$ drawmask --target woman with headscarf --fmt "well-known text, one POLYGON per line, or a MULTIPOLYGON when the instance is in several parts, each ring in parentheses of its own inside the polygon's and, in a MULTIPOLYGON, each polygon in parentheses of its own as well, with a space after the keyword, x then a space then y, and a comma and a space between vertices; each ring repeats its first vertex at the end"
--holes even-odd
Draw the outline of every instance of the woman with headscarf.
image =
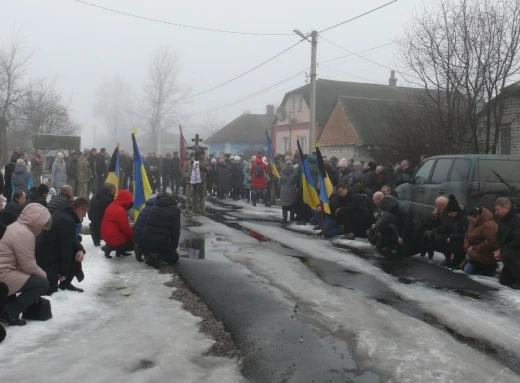
POLYGON ((13 296, 2 308, 0 312, 0 321, 12 325, 22 326, 27 323, 19 318, 20 314, 45 294, 49 287, 49 283, 43 270, 37 266, 35 255, 35 246, 36 238, 42 231, 49 230, 52 224, 51 215, 45 207, 39 204, 29 204, 24 209, 15 223, 9 225, 0 243, 0 282, 5 283, 9 290, 8 295, 13 296), (22 294, 16 296, 17 292, 22 294))

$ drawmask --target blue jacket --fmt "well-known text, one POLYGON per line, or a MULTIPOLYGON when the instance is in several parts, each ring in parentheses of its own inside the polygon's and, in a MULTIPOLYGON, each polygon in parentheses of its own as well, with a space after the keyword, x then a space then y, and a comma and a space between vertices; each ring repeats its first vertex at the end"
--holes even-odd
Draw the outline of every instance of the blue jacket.
POLYGON ((146 202, 145 206, 141 211, 135 224, 133 228, 135 241, 138 246, 142 246, 142 235, 145 228, 151 211, 157 200, 155 197, 150 199, 146 202))

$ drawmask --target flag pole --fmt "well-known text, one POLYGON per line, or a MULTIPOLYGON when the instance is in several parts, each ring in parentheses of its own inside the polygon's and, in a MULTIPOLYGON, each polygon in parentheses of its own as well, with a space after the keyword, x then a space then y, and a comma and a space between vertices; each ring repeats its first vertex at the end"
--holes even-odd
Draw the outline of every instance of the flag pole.
POLYGON ((320 201, 321 213, 322 227, 323 237, 326 238, 325 218, 324 207, 323 208, 323 203, 324 202, 320 201))

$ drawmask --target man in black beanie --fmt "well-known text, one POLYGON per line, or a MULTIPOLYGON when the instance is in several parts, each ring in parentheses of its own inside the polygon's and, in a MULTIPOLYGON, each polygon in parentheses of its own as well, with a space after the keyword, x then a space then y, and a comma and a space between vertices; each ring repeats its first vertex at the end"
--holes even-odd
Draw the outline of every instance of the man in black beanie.
POLYGON ((32 203, 37 203, 42 205, 47 208, 47 198, 49 193, 49 189, 47 185, 45 184, 41 184, 37 187, 32 187, 29 192, 29 195, 27 199, 27 204, 32 203))

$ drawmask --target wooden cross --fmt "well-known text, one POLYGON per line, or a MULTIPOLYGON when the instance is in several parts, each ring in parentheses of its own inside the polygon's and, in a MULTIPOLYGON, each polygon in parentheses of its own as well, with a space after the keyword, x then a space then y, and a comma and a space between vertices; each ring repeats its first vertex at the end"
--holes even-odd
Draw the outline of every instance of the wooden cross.
POLYGON ((203 141, 200 137, 199 139, 199 134, 196 134, 195 138, 191 140, 195 143, 195 146, 198 146, 199 143, 203 141))

